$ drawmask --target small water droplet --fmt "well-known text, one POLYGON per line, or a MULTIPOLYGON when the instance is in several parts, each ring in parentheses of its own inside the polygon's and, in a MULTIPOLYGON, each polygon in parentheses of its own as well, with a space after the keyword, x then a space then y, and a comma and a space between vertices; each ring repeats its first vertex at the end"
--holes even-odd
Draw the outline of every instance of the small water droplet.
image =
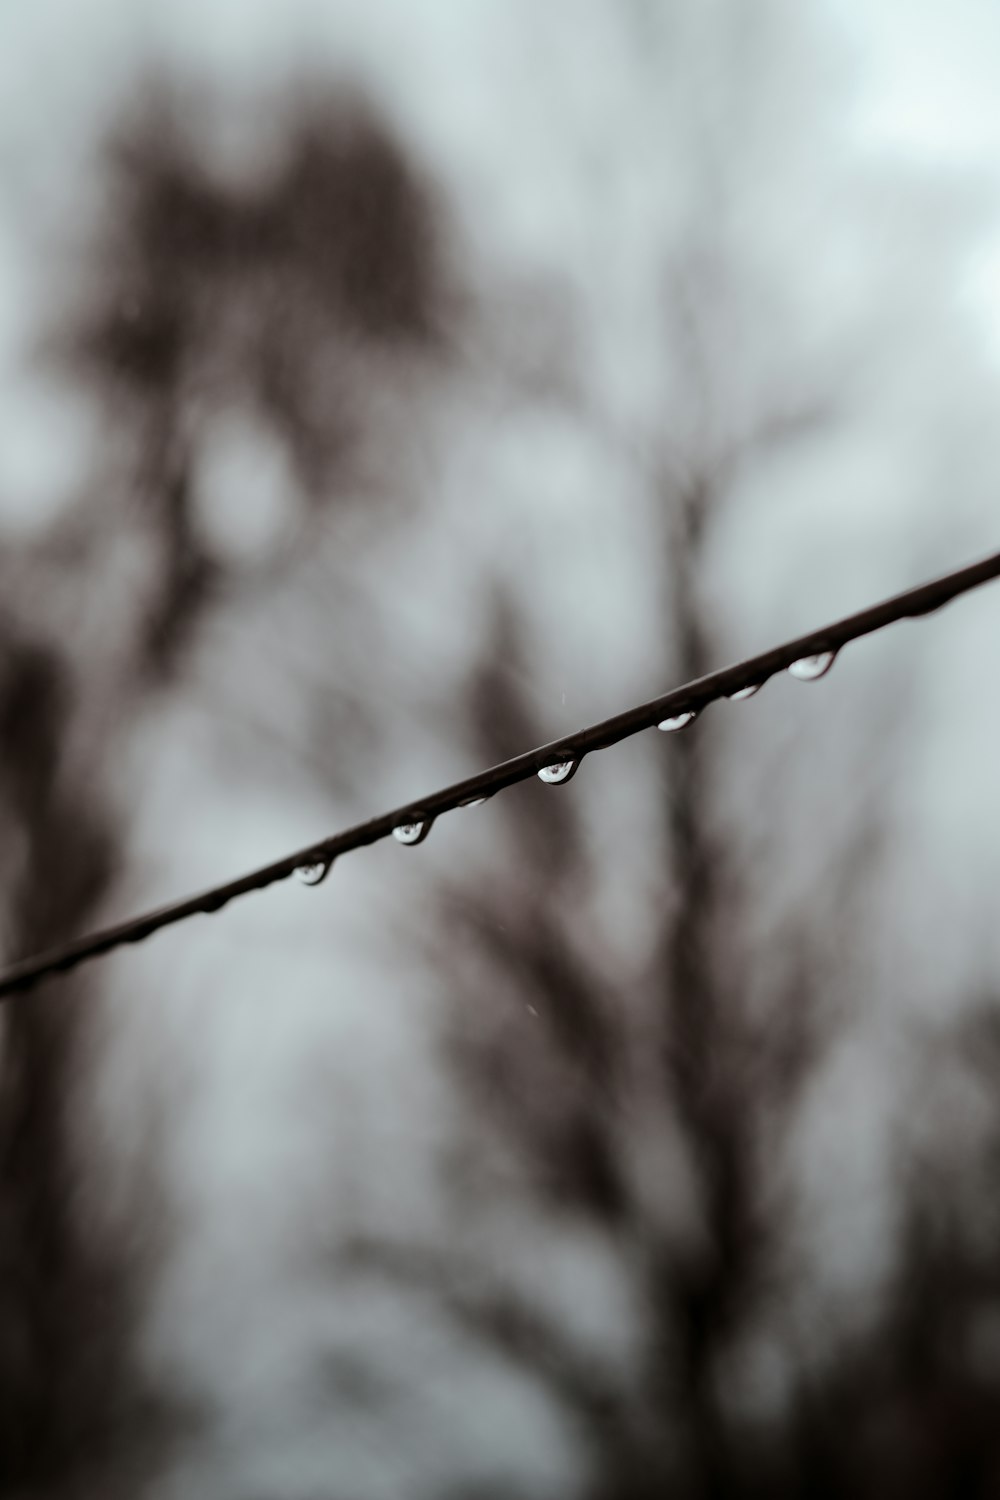
POLYGON ((547 784, 553 785, 562 784, 568 781, 576 771, 578 763, 574 758, 561 761, 553 762, 540 768, 537 773, 540 780, 547 784))
POLYGON ((664 732, 675 732, 684 728, 695 720, 697 716, 697 710, 685 710, 675 715, 666 718, 658 723, 657 728, 664 732))
POLYGON ((761 682, 748 685, 728 695, 728 701, 735 702, 745 701, 755 695, 765 685, 761 682))
POLYGON ((297 879, 302 883, 309 886, 315 886, 323 881, 332 865, 332 861, 323 859, 297 867, 294 873, 297 879))
POLYGON ((458 804, 459 808, 474 808, 482 805, 489 800, 489 796, 485 795, 470 797, 458 804))
POLYGON ((393 830, 393 837, 400 843, 407 846, 419 844, 426 838, 431 826, 430 820, 416 820, 398 825, 393 830))
POLYGON ((801 681, 814 681, 824 676, 830 670, 834 663, 836 655, 835 651, 826 651, 804 657, 792 663, 787 669, 790 675, 801 681))

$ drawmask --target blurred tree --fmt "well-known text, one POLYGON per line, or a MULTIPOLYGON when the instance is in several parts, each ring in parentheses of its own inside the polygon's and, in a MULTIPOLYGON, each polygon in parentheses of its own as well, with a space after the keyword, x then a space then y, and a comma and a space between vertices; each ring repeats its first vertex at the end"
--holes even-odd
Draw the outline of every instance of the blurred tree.
MULTIPOLYGON (((8 580, 0 658, 0 721, 5 749, 0 788, 3 827, 3 947, 12 957, 39 951, 92 925, 115 892, 127 814, 113 790, 121 746, 155 694, 177 679, 213 608, 294 558, 345 491, 344 474, 356 459, 378 364, 434 349, 443 286, 429 194, 377 117, 358 102, 307 104, 289 124, 280 163, 272 175, 233 186, 204 166, 197 129, 156 89, 113 145, 109 183, 75 307, 45 352, 50 364, 81 384, 107 411, 106 466, 50 531, 28 549, 8 542, 1 562, 8 580), (290 540, 247 560, 239 554, 240 515, 229 518, 238 551, 219 551, 229 533, 204 517, 215 496, 203 453, 229 412, 240 407, 283 448, 291 478, 278 535, 290 540)), ((88 1027, 106 970, 94 969, 24 996, 5 1009, 0 1097, 0 1220, 4 1274, 0 1290, 0 1486, 5 1494, 136 1493, 135 1465, 166 1419, 139 1378, 133 1355, 135 1323, 156 1251, 142 1236, 94 1237, 91 1201, 100 1185, 87 1179, 73 1130, 75 1096, 88 1027)), ((136 1208, 148 1236, 155 1231, 155 1204, 148 1190, 136 1208)))
MULTIPOLYGON (((790 1288, 792 1206, 768 1144, 794 1131, 803 1091, 843 1017, 836 1008, 853 960, 871 936, 862 913, 887 832, 878 810, 895 740, 867 746, 867 778, 816 883, 784 895, 776 956, 760 959, 761 909, 775 894, 755 888, 782 857, 781 835, 746 805, 727 815, 721 780, 730 767, 728 722, 671 735, 658 826, 647 830, 663 857, 646 896, 658 929, 644 976, 626 986, 602 970, 600 896, 579 801, 549 790, 505 799, 494 813, 513 851, 473 881, 439 876, 439 911, 427 925, 449 934, 450 1048, 471 1100, 467 1170, 456 1190, 465 1211, 489 1218, 487 1189, 474 1184, 485 1135, 514 1153, 537 1212, 560 1234, 598 1235, 622 1267, 638 1309, 637 1360, 622 1377, 603 1367, 569 1315, 540 1306, 537 1289, 500 1276, 458 1234, 430 1247, 354 1241, 344 1263, 436 1294, 446 1315, 522 1368, 571 1417, 594 1460, 593 1498, 772 1493, 946 1493, 990 1473, 980 1395, 948 1381, 948 1406, 935 1408, 934 1468, 923 1465, 918 1401, 904 1392, 927 1354, 914 1275, 951 1300, 966 1280, 961 1261, 914 1227, 901 1240, 919 1271, 903 1269, 892 1314, 850 1351, 829 1335, 827 1375, 816 1381, 800 1361, 763 1428, 742 1417, 732 1394, 748 1352, 768 1343, 789 1363, 780 1303, 790 1288), (659 1195, 639 1165, 649 1159, 663 1164, 659 1195)), ((640 40, 635 107, 648 141, 665 138, 681 204, 657 250, 649 321, 658 342, 659 397, 623 419, 575 348, 574 367, 523 368, 530 329, 486 329, 485 342, 507 365, 514 395, 600 434, 652 501, 640 568, 653 567, 671 681, 695 679, 725 659, 707 584, 714 545, 748 472, 854 422, 852 372, 885 357, 882 340, 912 288, 886 291, 878 246, 868 244, 871 278, 861 314, 822 334, 806 283, 814 268, 778 200, 784 168, 774 59, 790 58, 757 14, 752 25, 735 6, 712 6, 707 54, 677 43, 690 8, 635 6, 622 13, 640 40)), ((534 648, 530 601, 501 577, 491 594, 492 624, 463 701, 475 760, 498 761, 552 737, 531 696, 534 648)), ((427 943, 438 973, 441 945, 427 943)), ((768 6, 768 25, 787 12, 768 6)))

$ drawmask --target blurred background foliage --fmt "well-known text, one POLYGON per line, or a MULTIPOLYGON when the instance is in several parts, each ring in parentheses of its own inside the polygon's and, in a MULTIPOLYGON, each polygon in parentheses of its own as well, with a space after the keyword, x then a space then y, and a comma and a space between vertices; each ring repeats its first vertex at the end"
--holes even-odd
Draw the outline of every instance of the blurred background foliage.
MULTIPOLYGON (((12 140, 7 186, 40 291, 5 349, 11 436, 0 472, 0 952, 10 960, 241 869, 991 548, 996 336, 969 290, 997 201, 982 174, 882 149, 857 126, 865 32, 843 12, 728 1, 448 8, 428 1, 339 22, 322 49, 306 24, 282 62, 257 16, 264 67, 233 57, 210 70, 212 25, 176 20, 184 45, 135 48, 85 131, 66 100, 50 127, 73 190, 23 196, 36 139, 12 140)), ((441 824, 416 852, 381 846, 343 861, 317 893, 282 887, 65 977, 5 1008, 0 1070, 0 1488, 15 1495, 318 1496, 989 1495, 1000 1482, 992 1414, 1000 1385, 999 1165, 994 700, 982 691, 997 600, 986 594, 854 648, 816 688, 782 680, 672 736, 646 735, 588 763, 565 790, 531 784, 441 824)))

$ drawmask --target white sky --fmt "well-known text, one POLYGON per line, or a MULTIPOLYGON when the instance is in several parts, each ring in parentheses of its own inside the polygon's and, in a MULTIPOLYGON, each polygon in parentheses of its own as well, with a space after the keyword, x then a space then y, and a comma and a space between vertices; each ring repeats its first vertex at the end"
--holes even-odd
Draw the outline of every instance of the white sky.
POLYGON ((958 172, 975 170, 992 202, 996 229, 974 261, 968 291, 984 322, 984 330, 996 354, 1000 355, 1000 86, 1000 9, 990 0, 882 0, 875 5, 849 0, 830 0, 849 32, 856 36, 862 79, 856 119, 859 137, 877 150, 923 165, 931 163, 958 172))
MULTIPOLYGON (((48 306, 52 254, 71 255, 88 154, 104 120, 140 65, 166 56, 184 61, 219 87, 243 89, 271 81, 277 72, 325 56, 333 67, 360 67, 422 142, 460 197, 475 201, 481 244, 508 246, 508 253, 558 265, 587 196, 566 180, 558 155, 545 167, 550 130, 525 67, 531 60, 521 41, 538 10, 520 0, 422 0, 421 4, 330 5, 311 0, 181 0, 141 5, 129 0, 37 0, 31 5, 6 5, 0 16, 0 395, 6 416, 0 454, 0 512, 7 524, 31 530, 68 497, 96 438, 84 406, 26 376, 21 355, 48 306), (532 171, 511 173, 510 131, 532 131, 532 171), (48 440, 56 423, 64 434, 58 444, 48 440)), ((957 176, 974 173, 995 230, 970 257, 966 292, 993 350, 1000 356, 1000 24, 1000 10, 986 0, 828 0, 843 30, 855 76, 853 134, 893 160, 943 168, 957 176)), ((546 55, 572 15, 578 91, 559 94, 579 134, 628 105, 609 96, 627 74, 601 64, 612 42, 607 6, 586 0, 587 26, 580 25, 581 6, 548 12, 550 35, 541 37, 546 55)), ((594 235, 593 224, 581 219, 578 243, 594 235)))

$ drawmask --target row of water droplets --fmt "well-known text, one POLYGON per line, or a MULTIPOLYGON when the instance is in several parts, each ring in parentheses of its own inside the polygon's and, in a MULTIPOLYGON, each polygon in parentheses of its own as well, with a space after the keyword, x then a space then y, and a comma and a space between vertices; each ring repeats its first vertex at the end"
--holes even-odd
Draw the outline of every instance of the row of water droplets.
MULTIPOLYGON (((790 675, 801 681, 814 681, 826 675, 834 664, 837 653, 831 649, 795 660, 787 669, 790 675)), ((546 765, 537 772, 540 779, 547 784, 554 785, 566 783, 572 777, 579 765, 579 760, 567 758, 546 765)), ((683 709, 659 722, 656 727, 662 732, 677 732, 691 724, 698 717, 699 709, 683 709)), ((754 696, 765 685, 763 679, 740 688, 728 695, 728 700, 734 702, 744 701, 754 696)))
MULTIPOLYGON (((789 675, 801 681, 809 682, 818 680, 827 674, 833 666, 837 653, 833 650, 827 650, 795 660, 787 669, 789 675)), ((563 785, 573 778, 581 759, 566 755, 563 759, 552 761, 537 769, 538 778, 547 785, 563 785)), ((433 818, 414 816, 410 820, 396 825, 392 831, 394 838, 403 846, 414 846, 424 841, 430 832, 433 818)), ((324 857, 296 868, 295 875, 304 885, 317 885, 323 881, 332 865, 332 859, 324 857)), ((677 713, 660 721, 656 727, 662 732, 676 732, 690 725, 698 716, 699 709, 682 709, 677 713)), ((746 685, 727 696, 730 702, 746 701, 760 691, 764 684, 763 680, 746 685)), ((460 803, 461 808, 479 806, 488 800, 488 796, 477 796, 460 803)))
MULTIPOLYGON (((395 826, 392 830, 393 837, 403 846, 414 846, 424 841, 430 832, 434 819, 429 817, 420 817, 413 815, 411 819, 395 826)), ((295 867, 294 874, 301 883, 312 886, 320 884, 325 878, 333 863, 333 859, 323 856, 314 861, 295 867)), ((470 797, 457 806, 464 808, 476 807, 485 803, 491 794, 470 797)))
MULTIPOLYGON (((395 826, 392 831, 394 838, 406 847, 421 843, 428 835, 434 820, 428 817, 419 817, 415 815, 411 820, 395 826)), ((456 805, 461 808, 473 808, 483 805, 492 794, 472 796, 456 805)))
MULTIPOLYGON (((818 680, 827 674, 833 666, 837 653, 831 649, 797 659, 786 668, 790 675, 798 680, 808 682, 818 680)), ((664 732, 677 732, 690 724, 698 717, 699 709, 684 709, 658 723, 657 728, 664 732)), ((727 695, 728 701, 735 702, 745 701, 758 693, 765 684, 766 678, 747 685, 727 695)))

